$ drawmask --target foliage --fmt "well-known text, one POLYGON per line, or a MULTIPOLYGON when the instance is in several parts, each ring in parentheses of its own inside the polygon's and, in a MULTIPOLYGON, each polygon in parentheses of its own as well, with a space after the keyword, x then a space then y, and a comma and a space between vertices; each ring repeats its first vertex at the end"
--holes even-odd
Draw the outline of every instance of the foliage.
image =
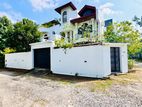
POLYGON ((135 64, 134 60, 130 59, 128 61, 128 68, 131 69, 134 67, 134 62, 135 64))
POLYGON ((63 40, 65 37, 65 33, 64 32, 60 32, 60 34, 63 40))
POLYGON ((62 47, 63 43, 64 43, 64 39, 56 39, 55 42, 56 47, 62 47))
POLYGON ((5 15, 4 17, 0 17, 0 67, 4 67, 4 54, 14 52, 16 51, 17 52, 27 51, 31 49, 30 48, 29 44, 34 42, 38 42, 40 39, 41 34, 38 30, 38 25, 32 21, 27 19, 23 19, 23 20, 14 24, 12 24, 12 23, 5 15))
POLYGON ((89 24, 85 23, 78 29, 78 33, 82 35, 83 37, 84 39, 84 37, 89 38, 90 38, 90 32, 92 32, 92 25, 87 25, 89 24))
POLYGON ((67 49, 67 48, 71 49, 73 46, 73 44, 71 43, 66 43, 64 44, 63 44, 62 48, 67 49))
POLYGON ((85 31, 83 34, 83 37, 86 38, 90 38, 90 32, 85 31))
POLYGON ((42 24, 42 27, 49 28, 55 25, 61 24, 60 23, 60 21, 56 19, 47 23, 42 24))
POLYGON ((128 50, 129 54, 134 54, 140 51, 141 49, 142 44, 139 31, 134 29, 133 25, 131 25, 133 24, 127 21, 123 21, 125 22, 116 23, 112 25, 109 26, 104 34, 105 34, 105 39, 108 43, 109 42, 115 43, 113 42, 119 43, 117 42, 122 43, 129 43, 128 50))
POLYGON ((142 20, 136 16, 134 16, 133 21, 138 25, 141 27, 142 27, 142 20))
POLYGON ((65 40, 63 39, 57 39, 59 40, 55 40, 55 43, 56 47, 61 48, 67 49, 68 48, 72 48, 73 46, 73 44, 71 43, 65 42, 65 40))
POLYGON ((5 17, 0 17, 0 50, 2 50, 6 47, 6 43, 7 37, 9 35, 7 35, 10 29, 10 32, 13 27, 11 22, 8 18, 4 16, 5 17))
POLYGON ((7 46, 8 47, 16 49, 17 52, 28 51, 30 50, 30 48, 29 44, 32 43, 40 41, 40 37, 42 34, 38 31, 38 27, 39 27, 37 24, 32 21, 27 19, 23 19, 22 21, 18 22, 13 25, 13 30, 9 30, 6 42, 7 46))
POLYGON ((2 51, 5 51, 2 53, 7 54, 16 52, 16 50, 11 48, 6 48, 2 51))

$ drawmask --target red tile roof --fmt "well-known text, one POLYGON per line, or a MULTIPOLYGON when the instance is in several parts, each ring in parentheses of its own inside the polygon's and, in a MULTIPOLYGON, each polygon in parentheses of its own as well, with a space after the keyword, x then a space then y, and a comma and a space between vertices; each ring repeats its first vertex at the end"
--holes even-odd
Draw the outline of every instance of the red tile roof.
POLYGON ((74 10, 76 10, 77 9, 72 2, 70 2, 57 8, 54 10, 56 11, 60 14, 61 14, 61 10, 69 6, 74 10))

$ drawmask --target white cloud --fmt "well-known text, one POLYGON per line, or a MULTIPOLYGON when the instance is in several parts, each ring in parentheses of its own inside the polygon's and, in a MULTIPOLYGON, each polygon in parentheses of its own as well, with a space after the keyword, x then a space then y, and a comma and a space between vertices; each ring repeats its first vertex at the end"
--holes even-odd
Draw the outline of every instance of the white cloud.
POLYGON ((45 9, 53 8, 57 6, 57 0, 30 0, 32 6, 35 12, 36 11, 41 11, 45 9))
POLYGON ((112 8, 114 5, 114 4, 107 2, 109 3, 104 4, 99 7, 99 9, 101 13, 101 14, 106 15, 114 14, 114 10, 113 12, 112 8))
POLYGON ((99 10, 100 17, 104 18, 106 16, 115 15, 119 15, 123 13, 122 11, 115 10, 111 9, 115 6, 113 5, 115 4, 108 2, 102 5, 100 5, 99 10))
POLYGON ((18 21, 22 19, 23 18, 21 14, 21 13, 14 11, 11 5, 7 3, 0 3, 0 6, 5 10, 1 11, 0 12, 0 17, 5 16, 7 16, 13 23, 18 21))
POLYGON ((22 13, 20 13, 13 11, 7 11, 9 12, 4 11, 0 11, 0 17, 5 16, 7 17, 14 23, 22 19, 23 18, 21 14, 22 13))
MULTIPOLYGON (((87 0, 95 3, 99 3, 101 1, 99 0, 87 0)), ((87 1, 85 0, 75 0, 75 1, 81 3, 79 2, 87 1)))

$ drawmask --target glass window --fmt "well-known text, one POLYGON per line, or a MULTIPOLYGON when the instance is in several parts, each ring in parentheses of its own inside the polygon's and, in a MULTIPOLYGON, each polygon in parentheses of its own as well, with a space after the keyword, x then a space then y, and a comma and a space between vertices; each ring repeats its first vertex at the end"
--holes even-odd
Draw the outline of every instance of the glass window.
POLYGON ((67 11, 64 11, 62 17, 63 23, 66 23, 67 21, 67 11))

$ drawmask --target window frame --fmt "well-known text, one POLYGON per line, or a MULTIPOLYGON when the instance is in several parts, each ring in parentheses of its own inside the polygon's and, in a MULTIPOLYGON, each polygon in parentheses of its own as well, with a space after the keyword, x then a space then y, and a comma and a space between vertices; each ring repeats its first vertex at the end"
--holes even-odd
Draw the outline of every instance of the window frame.
POLYGON ((67 11, 64 11, 62 15, 62 22, 65 23, 67 22, 67 11))

